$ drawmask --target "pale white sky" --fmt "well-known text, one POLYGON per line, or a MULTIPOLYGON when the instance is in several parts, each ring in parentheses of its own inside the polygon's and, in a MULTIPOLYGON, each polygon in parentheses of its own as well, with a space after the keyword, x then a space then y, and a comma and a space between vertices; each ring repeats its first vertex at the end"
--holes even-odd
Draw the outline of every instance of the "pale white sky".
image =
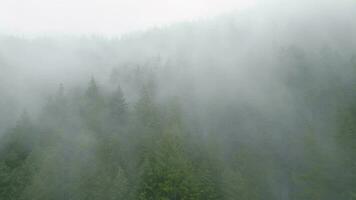
POLYGON ((0 0, 0 33, 20 34, 27 35, 50 34, 101 34, 114 35, 148 28, 148 27, 164 25, 174 22, 192 20, 216 15, 234 10, 244 9, 254 5, 256 0, 0 0))

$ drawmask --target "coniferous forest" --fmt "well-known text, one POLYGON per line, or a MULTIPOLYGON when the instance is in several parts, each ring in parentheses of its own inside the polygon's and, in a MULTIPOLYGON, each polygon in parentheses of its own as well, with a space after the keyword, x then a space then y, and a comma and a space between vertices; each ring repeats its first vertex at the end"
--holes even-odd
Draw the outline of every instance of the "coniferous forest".
POLYGON ((121 38, 107 38, 98 36, 53 38, 49 37, 27 38, 0 35, 0 200, 276 200, 356 200, 356 32, 354 8, 334 8, 334 12, 322 10, 317 16, 307 12, 303 15, 258 13, 242 15, 230 14, 203 21, 183 23, 128 35, 121 38), (266 17, 262 21, 254 15, 266 17))

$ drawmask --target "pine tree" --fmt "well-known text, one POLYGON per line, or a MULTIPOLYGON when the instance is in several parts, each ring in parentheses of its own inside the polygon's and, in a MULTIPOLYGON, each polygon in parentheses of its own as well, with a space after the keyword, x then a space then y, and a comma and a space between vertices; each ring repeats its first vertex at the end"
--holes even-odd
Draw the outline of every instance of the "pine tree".
POLYGON ((303 163, 303 167, 294 175, 294 179, 297 189, 295 198, 322 200, 327 198, 329 187, 328 189, 329 184, 327 178, 327 164, 324 157, 319 148, 314 130, 309 130, 306 134, 304 138, 304 148, 305 152, 304 155, 305 159, 303 163))
POLYGON ((1 147, 0 152, 0 199, 7 199, 11 200, 20 199, 22 194, 26 187, 30 182, 32 174, 32 168, 30 167, 33 163, 29 159, 33 149, 37 142, 37 138, 36 130, 26 110, 21 116, 15 127, 5 134, 2 138, 0 146, 1 147))
POLYGON ((109 119, 108 119, 110 123, 108 125, 112 130, 113 131, 124 128, 123 126, 127 123, 128 117, 128 113, 127 104, 123 93, 120 87, 118 87, 109 99, 109 103, 108 107, 109 111, 109 119))
POLYGON ((171 134, 165 134, 156 144, 153 149, 145 155, 144 165, 141 185, 138 198, 144 200, 165 199, 169 199, 173 200, 178 199, 198 199, 198 185, 194 178, 194 172, 191 163, 186 158, 181 148, 181 145, 178 138, 171 134))
POLYGON ((81 106, 81 115, 84 120, 84 122, 88 129, 96 133, 99 133, 103 131, 103 126, 102 128, 104 118, 106 105, 105 104, 104 99, 100 93, 99 89, 96 82, 94 78, 92 78, 89 83, 89 85, 85 93, 82 105, 81 106))

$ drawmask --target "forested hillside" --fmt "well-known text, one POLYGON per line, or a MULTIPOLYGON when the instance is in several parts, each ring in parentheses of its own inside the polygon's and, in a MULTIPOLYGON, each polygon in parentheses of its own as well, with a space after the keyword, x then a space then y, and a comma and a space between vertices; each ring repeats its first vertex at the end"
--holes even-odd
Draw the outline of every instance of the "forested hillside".
POLYGON ((356 199, 356 26, 353 20, 355 7, 339 7, 333 10, 305 11, 303 15, 297 16, 291 11, 272 12, 266 8, 264 12, 233 14, 203 21, 184 23, 118 38, 85 37, 80 38, 28 38, 0 36, 0 199, 9 200, 117 200, 121 199, 130 200, 275 200, 315 200, 356 199))

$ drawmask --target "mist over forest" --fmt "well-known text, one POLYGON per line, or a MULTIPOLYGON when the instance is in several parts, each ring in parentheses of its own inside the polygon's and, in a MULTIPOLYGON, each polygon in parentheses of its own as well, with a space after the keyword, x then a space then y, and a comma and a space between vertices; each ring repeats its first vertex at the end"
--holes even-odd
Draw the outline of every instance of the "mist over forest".
POLYGON ((237 12, 230 12, 214 17, 177 23, 116 36, 94 35, 71 36, 65 35, 28 37, 20 34, 0 34, 0 199, 9 200, 87 200, 96 199, 182 200, 259 200, 317 200, 356 200, 356 2, 346 1, 325 1, 265 4, 237 12))

